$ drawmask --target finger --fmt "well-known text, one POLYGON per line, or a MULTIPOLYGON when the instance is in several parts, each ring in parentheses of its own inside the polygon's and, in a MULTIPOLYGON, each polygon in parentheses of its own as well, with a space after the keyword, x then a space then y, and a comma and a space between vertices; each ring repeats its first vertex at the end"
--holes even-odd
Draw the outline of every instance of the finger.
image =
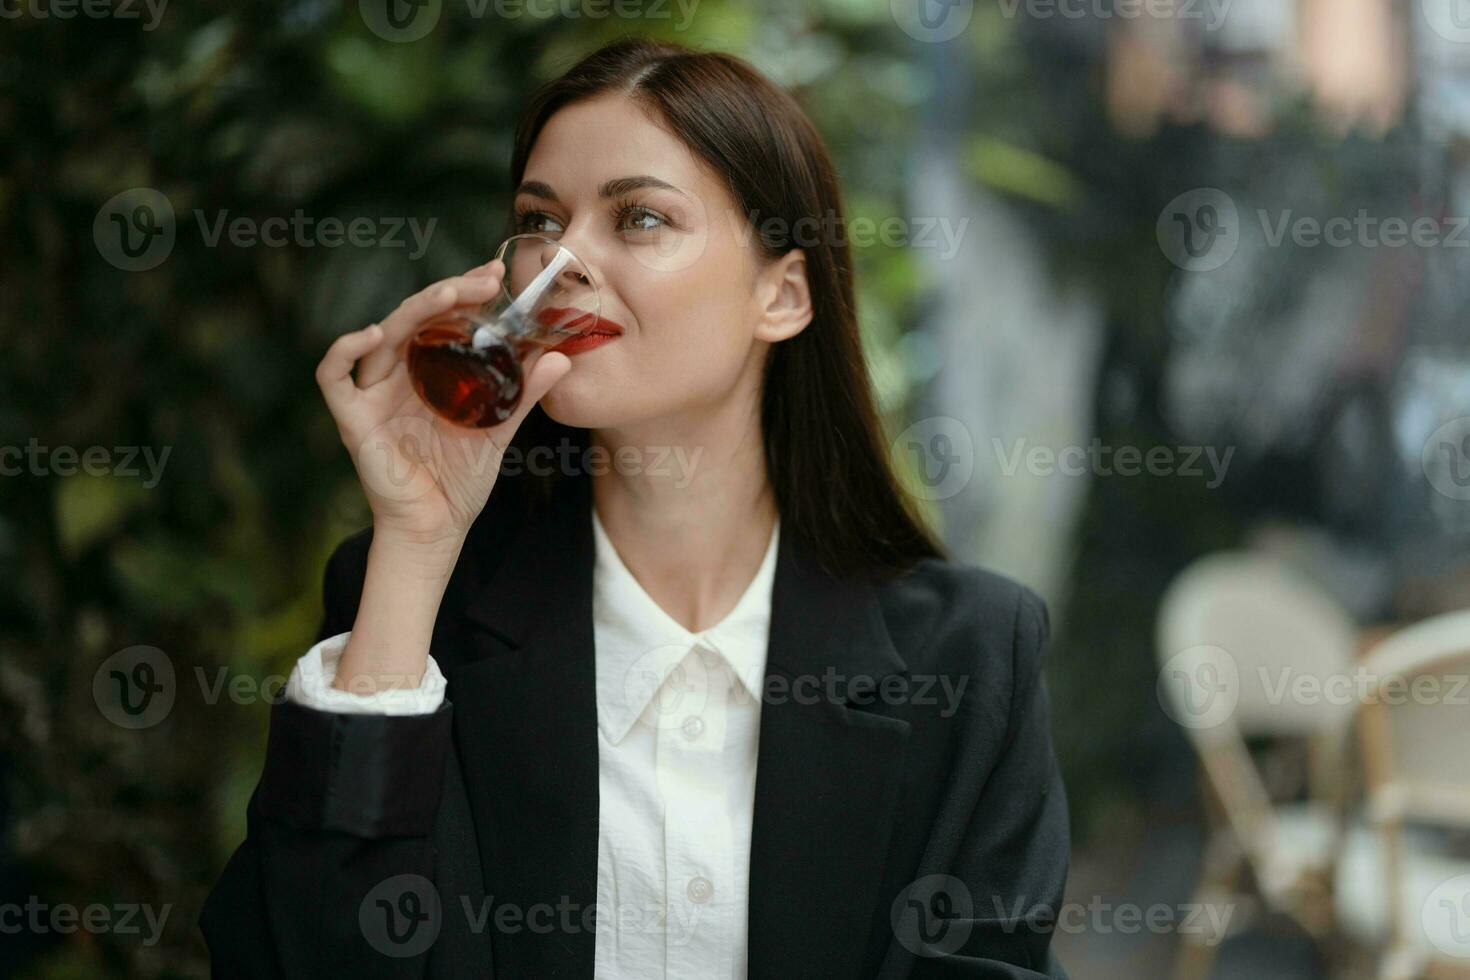
POLYGON ((481 265, 467 271, 464 275, 468 277, 502 276, 504 271, 504 264, 502 259, 493 259, 481 265))
POLYGON ((403 356, 403 345, 411 334, 424 322, 457 306, 475 307, 483 304, 494 297, 499 287, 499 279, 492 276, 460 276, 443 280, 408 298, 383 322, 386 342, 359 367, 358 386, 362 388, 370 387, 384 379, 403 356))
POLYGON ((353 364, 380 345, 384 337, 384 330, 379 324, 373 324, 360 330, 343 334, 331 344, 316 370, 316 379, 331 412, 340 419, 356 395, 357 387, 352 376, 353 364))
POLYGON ((516 411, 506 423, 506 440, 511 437, 529 412, 554 385, 571 370, 572 365, 568 355, 553 351, 547 351, 535 356, 524 365, 525 388, 521 402, 516 411))

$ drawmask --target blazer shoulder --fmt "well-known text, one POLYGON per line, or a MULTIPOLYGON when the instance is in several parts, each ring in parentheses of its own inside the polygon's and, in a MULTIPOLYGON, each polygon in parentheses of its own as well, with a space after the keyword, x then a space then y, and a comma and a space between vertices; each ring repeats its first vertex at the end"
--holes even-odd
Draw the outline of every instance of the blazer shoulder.
POLYGON ((998 660, 1013 666, 1018 684, 1040 669, 1049 635, 1049 611, 1046 603, 1035 590, 999 572, 975 565, 940 559, 924 559, 908 572, 884 585, 881 600, 894 642, 910 661, 910 669, 994 669, 998 660))

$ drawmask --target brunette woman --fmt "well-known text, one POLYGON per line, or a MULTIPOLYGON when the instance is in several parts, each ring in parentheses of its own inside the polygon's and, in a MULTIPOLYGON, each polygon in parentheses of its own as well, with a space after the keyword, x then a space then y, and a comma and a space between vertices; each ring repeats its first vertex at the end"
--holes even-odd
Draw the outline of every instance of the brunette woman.
POLYGON ((514 230, 551 236, 582 258, 601 295, 601 318, 581 341, 528 362, 522 407, 497 428, 462 429, 428 412, 409 381, 403 350, 418 324, 495 296, 505 269, 496 261, 413 294, 381 322, 336 340, 316 376, 373 507, 372 528, 343 542, 326 567, 322 630, 273 711, 265 771, 248 810, 249 831, 210 898, 201 921, 218 977, 369 976, 547 978, 1065 977, 1049 943, 1068 868, 1068 810, 1051 743, 1044 666, 1047 609, 1033 592, 993 573, 947 561, 891 474, 861 347, 838 181, 821 139, 794 99, 739 58, 636 39, 602 48, 534 93, 517 128, 513 154, 514 230))

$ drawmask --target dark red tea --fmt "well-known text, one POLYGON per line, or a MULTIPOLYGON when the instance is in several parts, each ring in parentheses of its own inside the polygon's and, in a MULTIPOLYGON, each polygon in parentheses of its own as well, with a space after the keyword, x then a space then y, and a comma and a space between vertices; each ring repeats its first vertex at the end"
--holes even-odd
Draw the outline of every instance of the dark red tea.
POLYGON ((432 323, 420 329, 408 342, 407 365, 414 386, 422 400, 444 418, 466 427, 484 428, 502 423, 513 414, 522 396, 521 352, 499 339, 479 350, 470 345, 469 329, 461 319, 451 318, 442 323, 432 323))

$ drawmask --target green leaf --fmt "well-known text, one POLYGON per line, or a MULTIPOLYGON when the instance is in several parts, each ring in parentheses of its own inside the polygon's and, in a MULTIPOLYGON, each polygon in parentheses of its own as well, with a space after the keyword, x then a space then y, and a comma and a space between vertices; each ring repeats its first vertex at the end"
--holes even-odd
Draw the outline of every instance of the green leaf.
POLYGON ((111 475, 92 475, 81 473, 73 476, 59 477, 54 501, 56 525, 62 550, 69 558, 74 557, 90 545, 108 536, 120 526, 125 517, 141 505, 147 492, 140 482, 111 475))

